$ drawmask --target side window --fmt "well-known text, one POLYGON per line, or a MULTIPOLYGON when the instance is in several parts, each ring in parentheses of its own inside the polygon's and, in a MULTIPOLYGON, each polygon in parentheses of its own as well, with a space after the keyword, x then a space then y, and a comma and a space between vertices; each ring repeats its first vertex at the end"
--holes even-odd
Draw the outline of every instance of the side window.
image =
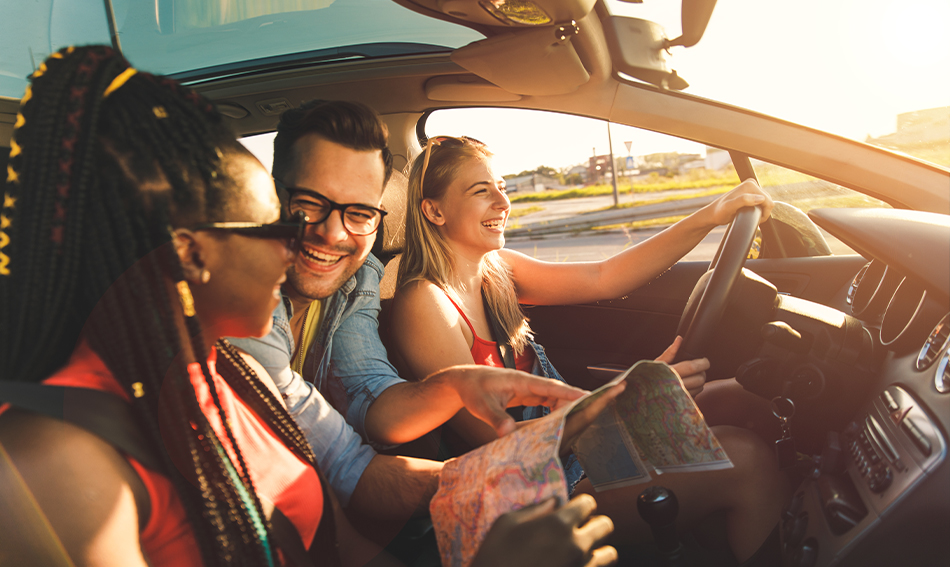
MULTIPOLYGON (((547 261, 587 261, 604 259, 653 235, 734 187, 739 181, 727 152, 678 138, 589 118, 548 112, 512 109, 483 108, 436 110, 425 121, 426 136, 469 136, 484 142, 494 154, 493 169, 505 177, 512 206, 506 233, 507 247, 547 261)), ((683 259, 690 260, 711 260, 725 231, 720 226, 683 259)))
POLYGON ((262 164, 268 172, 271 172, 273 160, 273 142, 277 132, 269 132, 267 133, 252 135, 244 137, 239 140, 262 164))
MULTIPOLYGON (((753 167, 760 184, 770 195, 777 204, 773 212, 773 218, 786 227, 798 233, 805 245, 803 250, 786 250, 789 256, 825 254, 831 253, 837 255, 855 253, 851 248, 826 232, 815 226, 802 214, 812 209, 821 208, 857 207, 890 208, 888 204, 860 193, 820 179, 792 170, 765 162, 753 160, 753 167), (828 246, 823 252, 815 249, 824 248, 822 241, 828 246)), ((796 239, 792 237, 791 243, 792 247, 796 239)))

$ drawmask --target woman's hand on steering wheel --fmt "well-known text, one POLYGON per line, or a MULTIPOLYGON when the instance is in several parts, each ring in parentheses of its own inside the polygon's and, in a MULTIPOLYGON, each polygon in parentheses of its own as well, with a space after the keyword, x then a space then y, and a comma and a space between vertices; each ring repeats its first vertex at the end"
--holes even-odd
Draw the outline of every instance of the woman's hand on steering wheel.
POLYGON ((706 381, 706 371, 710 366, 709 359, 703 358, 683 361, 673 364, 677 352, 683 340, 682 336, 677 336, 673 343, 658 357, 654 360, 658 362, 666 362, 679 375, 690 396, 694 398, 703 391, 704 385, 706 381))
POLYGON ((730 223, 740 208, 752 206, 759 206, 762 212, 760 223, 768 218, 774 205, 772 198, 760 188, 757 182, 752 179, 747 179, 732 190, 718 198, 706 207, 708 214, 708 224, 718 226, 730 223))

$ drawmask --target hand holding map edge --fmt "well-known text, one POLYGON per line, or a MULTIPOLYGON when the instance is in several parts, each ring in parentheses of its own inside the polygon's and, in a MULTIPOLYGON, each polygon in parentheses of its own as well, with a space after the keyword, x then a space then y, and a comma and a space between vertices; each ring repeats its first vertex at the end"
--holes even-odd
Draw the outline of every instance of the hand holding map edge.
POLYGON ((593 515, 597 502, 588 494, 581 494, 559 508, 555 499, 549 499, 502 515, 492 526, 471 567, 522 567, 526 565, 543 565, 547 567, 576 566, 578 557, 583 557, 584 567, 603 567, 614 563, 617 559, 617 551, 614 547, 599 544, 613 531, 613 523, 607 516, 593 515))
POLYGON ((706 358, 687 360, 672 364, 673 361, 683 340, 682 336, 677 336, 674 341, 655 361, 670 364, 670 368, 679 375, 684 387, 693 399, 703 391, 706 380, 706 375, 705 371, 710 368, 710 361, 706 358))

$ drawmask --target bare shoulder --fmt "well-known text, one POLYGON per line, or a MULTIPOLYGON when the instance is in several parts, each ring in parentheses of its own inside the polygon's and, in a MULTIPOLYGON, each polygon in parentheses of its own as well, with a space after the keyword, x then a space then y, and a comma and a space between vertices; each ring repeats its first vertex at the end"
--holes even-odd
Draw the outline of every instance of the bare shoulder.
POLYGON ((415 280, 404 285, 394 296, 393 303, 394 314, 402 319, 408 319, 429 318, 433 317, 442 318, 454 311, 450 301, 441 288, 431 282, 422 280, 415 280))
POLYGON ((62 564, 62 558, 46 557, 57 550, 74 558, 83 557, 83 563, 91 565, 144 565, 138 539, 140 507, 147 506, 148 498, 141 480, 125 459, 113 446, 90 432, 59 420, 25 411, 11 410, 0 417, 0 505, 5 511, 0 517, 0 531, 10 537, 7 541, 13 545, 12 556, 24 558, 19 564, 62 564))

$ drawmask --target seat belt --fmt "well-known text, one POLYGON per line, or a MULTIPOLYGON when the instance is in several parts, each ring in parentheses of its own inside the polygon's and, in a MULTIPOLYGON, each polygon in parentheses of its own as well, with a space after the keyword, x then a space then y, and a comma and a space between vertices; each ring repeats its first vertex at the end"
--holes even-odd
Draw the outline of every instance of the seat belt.
MULTIPOLYGON (((132 406, 116 395, 98 390, 23 382, 0 381, 0 404, 8 403, 16 407, 60 420, 84 429, 101 438, 146 467, 157 472, 161 471, 160 462, 147 443, 132 413, 132 406)), ((262 503, 266 502, 272 537, 289 560, 298 567, 316 567, 294 524, 275 506, 261 496, 262 503)), ((326 481, 319 469, 315 468, 320 478, 324 501, 323 518, 329 512, 331 522, 333 513, 326 487, 326 481)), ((314 539, 314 549, 320 535, 320 529, 314 539)))
POLYGON ((0 381, 0 403, 6 403, 75 425, 92 433, 105 440, 146 467, 154 471, 161 471, 160 462, 149 447, 138 424, 133 418, 131 406, 117 395, 94 389, 39 384, 33 383, 0 381))

